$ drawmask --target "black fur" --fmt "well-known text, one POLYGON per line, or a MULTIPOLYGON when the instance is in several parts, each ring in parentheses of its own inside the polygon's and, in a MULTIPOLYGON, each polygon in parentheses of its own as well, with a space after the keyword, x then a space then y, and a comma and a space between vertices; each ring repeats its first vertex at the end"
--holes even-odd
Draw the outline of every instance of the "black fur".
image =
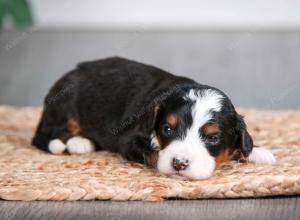
MULTIPOLYGON (((192 124, 192 117, 188 113, 193 103, 182 100, 182 95, 192 88, 199 90, 210 88, 218 91, 225 97, 221 113, 215 113, 214 119, 222 126, 222 142, 217 146, 208 148, 211 154, 216 156, 225 146, 230 146, 232 150, 239 149, 247 156, 252 149, 252 140, 246 129, 244 121, 236 112, 231 102, 225 94, 219 90, 205 85, 201 85, 190 79, 184 77, 176 76, 155 67, 116 57, 81 64, 61 78, 51 89, 45 100, 43 114, 32 143, 39 148, 48 151, 48 145, 51 139, 59 138, 65 141, 72 136, 67 124, 70 119, 77 121, 80 127, 80 135, 94 141, 97 150, 107 150, 119 153, 127 159, 141 163, 145 161, 145 154, 154 151, 150 143, 150 135, 153 130, 159 132, 167 114, 174 111, 182 120, 176 129, 177 135, 173 139, 184 136, 186 129, 192 124)), ((173 140, 161 140, 166 144, 173 140)))

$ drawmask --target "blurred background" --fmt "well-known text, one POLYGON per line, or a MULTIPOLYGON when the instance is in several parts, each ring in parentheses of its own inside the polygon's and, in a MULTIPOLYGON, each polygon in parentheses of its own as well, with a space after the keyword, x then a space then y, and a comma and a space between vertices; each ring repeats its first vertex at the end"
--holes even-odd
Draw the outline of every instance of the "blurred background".
POLYGON ((50 87, 58 78, 71 69, 79 62, 104 58, 110 56, 120 56, 157 66, 174 74, 187 76, 203 84, 208 84, 219 88, 229 95, 236 106, 269 109, 300 109, 300 0, 229 0, 225 1, 207 0, 83 0, 0 0, 0 104, 5 105, 30 106, 42 106, 43 99, 50 87))

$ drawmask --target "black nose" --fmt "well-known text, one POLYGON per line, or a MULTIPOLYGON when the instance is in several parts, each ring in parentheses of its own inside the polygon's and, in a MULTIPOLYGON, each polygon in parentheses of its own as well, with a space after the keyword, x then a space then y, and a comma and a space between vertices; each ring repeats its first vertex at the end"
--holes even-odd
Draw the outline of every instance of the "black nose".
POLYGON ((173 168, 177 171, 185 170, 189 165, 189 161, 187 160, 180 160, 176 158, 173 158, 172 164, 173 168))

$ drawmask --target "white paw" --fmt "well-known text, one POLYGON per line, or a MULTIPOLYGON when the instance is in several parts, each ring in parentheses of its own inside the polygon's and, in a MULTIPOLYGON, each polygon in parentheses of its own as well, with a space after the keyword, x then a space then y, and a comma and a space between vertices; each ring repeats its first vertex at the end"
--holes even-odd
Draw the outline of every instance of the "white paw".
POLYGON ((67 141, 66 146, 67 144, 67 149, 70 154, 82 154, 89 153, 95 151, 95 147, 93 143, 88 139, 84 138, 80 136, 75 136, 67 141))
POLYGON ((48 145, 48 148, 51 153, 56 154, 61 154, 66 150, 67 146, 59 139, 53 139, 55 140, 51 140, 48 145))
POLYGON ((256 163, 259 163, 272 164, 276 162, 276 160, 274 156, 271 152, 271 151, 265 148, 260 148, 254 147, 250 155, 249 156, 249 161, 256 163))

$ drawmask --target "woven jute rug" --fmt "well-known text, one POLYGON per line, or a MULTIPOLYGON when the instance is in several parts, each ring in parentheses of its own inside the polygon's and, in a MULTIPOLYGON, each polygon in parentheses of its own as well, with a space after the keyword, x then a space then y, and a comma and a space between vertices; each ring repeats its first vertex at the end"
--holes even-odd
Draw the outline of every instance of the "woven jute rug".
POLYGON ((0 198, 8 200, 91 200, 95 199, 104 200, 135 200, 158 201, 170 198, 184 198, 188 199, 213 198, 261 197, 283 195, 300 195, 300 112, 294 111, 260 111, 248 109, 239 110, 246 118, 247 123, 256 145, 264 146, 271 149, 277 159, 277 163, 272 165, 256 165, 251 163, 245 164, 234 162, 226 162, 209 179, 198 181, 190 181, 178 176, 167 176, 140 164, 127 162, 117 155, 106 152, 98 152, 87 155, 68 155, 58 156, 45 153, 30 146, 30 141, 40 116, 41 108, 17 108, 2 106, 0 110, 0 198))

